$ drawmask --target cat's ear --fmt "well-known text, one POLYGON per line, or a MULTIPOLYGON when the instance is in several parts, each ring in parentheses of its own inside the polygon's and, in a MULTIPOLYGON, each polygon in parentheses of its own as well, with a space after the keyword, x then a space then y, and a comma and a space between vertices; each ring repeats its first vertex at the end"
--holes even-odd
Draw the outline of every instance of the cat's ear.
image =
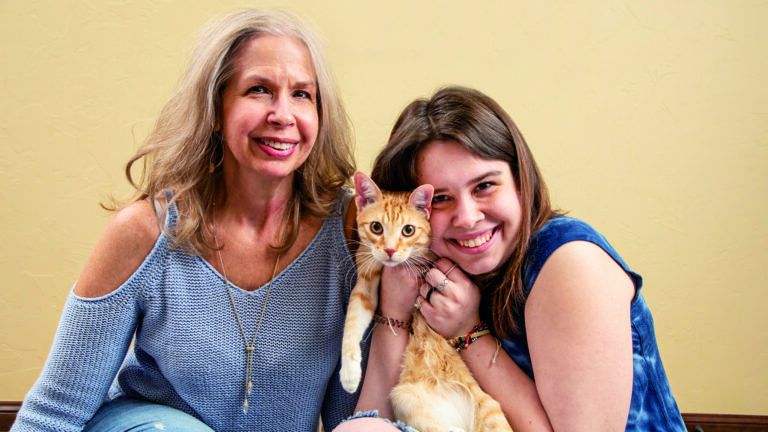
POLYGON ((371 204, 381 199, 381 191, 373 181, 366 175, 360 172, 356 172, 354 176, 355 192, 355 201, 359 211, 371 204))
POLYGON ((430 184, 425 184, 416 188, 409 196, 409 205, 410 205, 426 215, 427 219, 429 219, 431 212, 431 205, 434 192, 434 187, 430 184))

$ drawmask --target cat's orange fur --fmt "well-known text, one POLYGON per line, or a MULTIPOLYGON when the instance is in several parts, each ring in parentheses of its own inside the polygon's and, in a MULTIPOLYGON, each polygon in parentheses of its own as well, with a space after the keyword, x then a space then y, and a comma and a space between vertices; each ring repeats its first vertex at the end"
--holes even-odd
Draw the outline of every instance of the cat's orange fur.
MULTIPOLYGON (((412 265, 429 261, 431 257, 428 249, 431 232, 428 220, 433 189, 431 185, 422 185, 411 193, 382 192, 367 176, 358 172, 355 177, 358 228, 360 243, 356 256, 358 279, 350 298, 344 330, 341 376, 342 385, 349 393, 357 390, 361 376, 361 352, 360 343, 378 304, 378 286, 383 266, 412 265), (413 234, 405 235, 412 231, 405 226, 413 226, 413 234), (377 221, 381 229, 377 226, 371 227, 377 221)), ((481 432, 512 431, 498 403, 482 390, 459 355, 443 338, 429 327, 419 312, 415 310, 412 323, 413 331, 406 350, 399 382, 391 392, 390 398, 397 419, 423 432, 468 431, 481 432)))

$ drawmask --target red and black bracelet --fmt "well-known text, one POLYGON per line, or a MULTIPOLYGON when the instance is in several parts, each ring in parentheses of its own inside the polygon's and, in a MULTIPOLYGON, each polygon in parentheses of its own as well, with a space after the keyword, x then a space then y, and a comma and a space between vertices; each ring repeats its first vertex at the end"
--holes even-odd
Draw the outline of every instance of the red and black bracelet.
POLYGON ((480 337, 490 334, 490 331, 488 327, 484 322, 480 321, 468 332, 466 336, 461 336, 447 339, 448 342, 458 353, 466 349, 480 337))
POLYGON ((373 317, 373 321, 379 324, 385 324, 391 327, 395 327, 400 328, 406 330, 410 333, 412 333, 411 321, 404 321, 387 317, 379 314, 375 313, 373 317))

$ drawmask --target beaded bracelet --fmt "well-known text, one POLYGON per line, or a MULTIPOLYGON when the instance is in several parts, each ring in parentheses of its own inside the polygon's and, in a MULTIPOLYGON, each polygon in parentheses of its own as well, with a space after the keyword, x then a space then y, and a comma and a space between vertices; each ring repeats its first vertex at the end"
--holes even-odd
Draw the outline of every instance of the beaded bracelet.
POLYGON ((383 316, 377 313, 375 313, 373 317, 373 321, 379 324, 385 324, 389 326, 390 330, 396 335, 392 327, 400 328, 406 330, 410 333, 414 332, 412 331, 411 321, 404 321, 383 316))
POLYGON ((477 324, 468 332, 466 336, 455 337, 447 340, 450 345, 458 352, 460 352, 466 349, 480 337, 490 334, 490 331, 485 323, 481 321, 477 324))

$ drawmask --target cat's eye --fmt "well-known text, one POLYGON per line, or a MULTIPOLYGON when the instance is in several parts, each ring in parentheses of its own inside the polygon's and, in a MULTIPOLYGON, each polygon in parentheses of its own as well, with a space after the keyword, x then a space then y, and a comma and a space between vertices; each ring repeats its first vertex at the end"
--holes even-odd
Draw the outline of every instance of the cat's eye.
POLYGON ((405 237, 409 237, 414 234, 416 230, 414 226, 409 224, 404 226, 403 227, 401 231, 402 233, 405 237))
POLYGON ((375 222, 370 223, 370 230, 375 234, 382 234, 383 230, 383 227, 381 223, 377 221, 373 221, 375 222))

